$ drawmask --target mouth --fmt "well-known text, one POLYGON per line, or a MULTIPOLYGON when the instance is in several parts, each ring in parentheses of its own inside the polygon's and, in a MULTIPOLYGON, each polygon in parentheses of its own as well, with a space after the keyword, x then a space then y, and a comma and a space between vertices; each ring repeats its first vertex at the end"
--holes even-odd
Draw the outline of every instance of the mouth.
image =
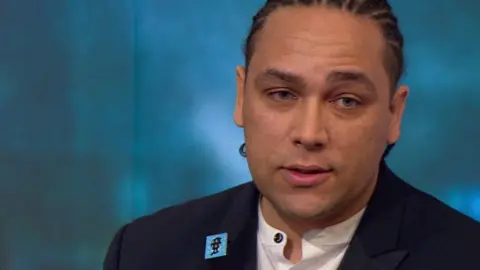
POLYGON ((291 185, 295 187, 310 187, 314 186, 319 185, 327 180, 332 173, 332 169, 329 169, 314 165, 310 165, 306 166, 302 165, 294 165, 290 166, 282 167, 282 173, 287 182, 291 185))
POLYGON ((310 165, 306 166, 302 165, 291 165, 284 168, 295 172, 306 174, 310 174, 323 173, 330 171, 329 169, 326 169, 322 167, 314 165, 310 165))

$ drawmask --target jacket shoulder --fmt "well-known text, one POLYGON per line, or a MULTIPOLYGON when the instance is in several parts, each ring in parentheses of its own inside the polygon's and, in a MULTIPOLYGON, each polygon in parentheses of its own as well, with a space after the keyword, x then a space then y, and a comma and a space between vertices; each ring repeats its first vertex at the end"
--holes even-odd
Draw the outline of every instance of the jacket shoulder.
POLYGON ((400 240, 400 245, 411 251, 404 269, 410 269, 409 262, 413 265, 422 265, 428 269, 456 269, 459 267, 465 267, 461 269, 477 269, 478 265, 478 251, 477 246, 480 241, 480 223, 472 218, 456 210, 433 196, 418 190, 414 190, 407 200, 404 216, 404 222, 402 226, 402 236, 400 240))
POLYGON ((458 237, 459 229, 463 229, 467 232, 476 233, 476 234, 480 233, 480 223, 472 218, 446 204, 435 197, 424 192, 415 189, 407 199, 406 220, 416 224, 417 228, 427 230, 433 234, 447 234, 455 232, 456 236, 458 237))
POLYGON ((146 230, 159 230, 167 225, 176 224, 175 230, 180 230, 182 227, 182 223, 186 227, 190 229, 193 224, 199 224, 204 222, 209 223, 213 223, 221 219, 228 210, 230 206, 237 197, 240 192, 248 187, 252 183, 245 183, 214 194, 202 197, 162 209, 152 214, 138 218, 128 225, 130 231, 136 230, 143 232, 146 230))
POLYGON ((117 233, 110 247, 106 261, 111 265, 117 264, 127 269, 148 269, 161 266, 166 267, 165 263, 174 261, 187 263, 186 260, 192 262, 204 260, 203 255, 199 250, 205 250, 205 237, 212 234, 219 233, 217 230, 233 203, 251 192, 253 183, 249 182, 217 193, 163 209, 149 215, 141 217, 122 227, 117 233), (178 252, 179 248, 183 252, 178 252))

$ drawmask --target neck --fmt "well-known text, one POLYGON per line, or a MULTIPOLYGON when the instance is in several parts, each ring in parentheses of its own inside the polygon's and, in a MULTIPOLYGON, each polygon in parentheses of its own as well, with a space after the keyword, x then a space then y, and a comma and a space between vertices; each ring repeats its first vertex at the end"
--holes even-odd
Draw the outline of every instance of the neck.
POLYGON ((300 243, 304 234, 310 230, 327 228, 343 222, 347 220, 366 207, 373 193, 376 182, 376 178, 372 183, 359 193, 359 195, 338 205, 339 206, 317 218, 307 219, 298 219, 283 213, 266 198, 262 196, 260 203, 260 205, 264 219, 271 226, 282 231, 287 235, 288 239, 294 243, 300 243))

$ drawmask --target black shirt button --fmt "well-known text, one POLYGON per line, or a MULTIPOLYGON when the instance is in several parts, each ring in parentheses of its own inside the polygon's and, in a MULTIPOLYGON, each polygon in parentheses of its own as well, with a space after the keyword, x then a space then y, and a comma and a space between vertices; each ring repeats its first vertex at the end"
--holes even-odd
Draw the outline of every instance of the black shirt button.
POLYGON ((274 236, 274 242, 277 243, 281 243, 283 240, 283 235, 280 233, 276 233, 274 236))

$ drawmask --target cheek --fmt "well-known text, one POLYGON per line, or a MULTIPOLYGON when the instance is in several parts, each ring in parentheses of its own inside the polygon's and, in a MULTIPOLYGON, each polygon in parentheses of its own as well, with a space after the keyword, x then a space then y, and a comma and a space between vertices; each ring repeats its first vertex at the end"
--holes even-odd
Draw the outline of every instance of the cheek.
POLYGON ((244 121, 244 130, 248 149, 248 145, 255 146, 262 149, 268 153, 265 148, 274 148, 281 142, 282 142, 288 128, 289 121, 288 116, 269 110, 260 104, 255 104, 254 102, 250 102, 251 105, 245 108, 244 121))
POLYGON ((372 117, 364 117, 353 122, 348 122, 340 123, 338 119, 335 125, 332 125, 331 131, 331 143, 333 148, 337 149, 340 153, 342 160, 356 159, 360 162, 365 161, 366 163, 382 153, 387 141, 387 136, 388 132, 385 120, 378 117, 372 117))
POLYGON ((280 152, 283 148, 280 146, 284 145, 290 119, 285 115, 281 115, 277 112, 273 112, 262 106, 262 104, 249 103, 245 108, 244 121, 244 130, 246 146, 247 161, 251 172, 255 180, 267 178, 274 166, 278 165, 279 159, 284 156, 280 152))

